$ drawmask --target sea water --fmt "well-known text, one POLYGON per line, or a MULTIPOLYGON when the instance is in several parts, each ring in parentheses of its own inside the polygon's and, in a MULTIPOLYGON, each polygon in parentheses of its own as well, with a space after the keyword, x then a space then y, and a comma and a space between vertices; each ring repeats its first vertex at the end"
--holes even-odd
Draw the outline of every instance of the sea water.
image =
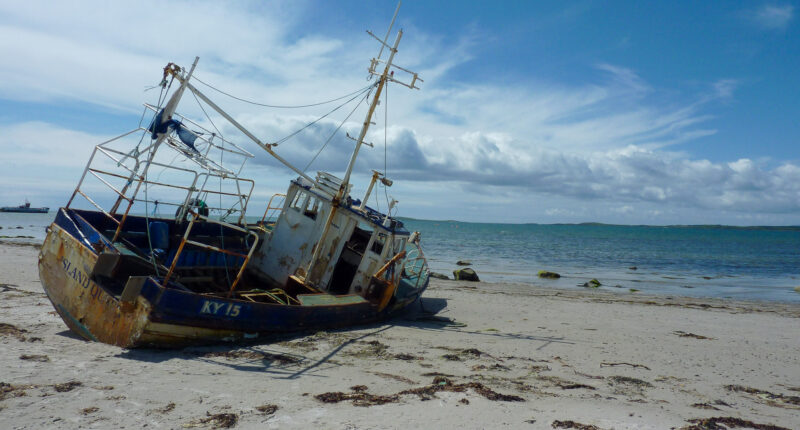
POLYGON ((636 226, 589 224, 504 224, 417 220, 408 219, 404 222, 408 229, 420 231, 425 252, 428 257, 431 270, 451 276, 458 260, 467 260, 482 280, 523 283, 562 288, 579 288, 590 279, 599 279, 604 290, 629 292, 633 289, 643 293, 764 300, 800 303, 800 293, 793 291, 800 283, 800 227, 662 226, 636 226), (541 279, 537 275, 541 269, 561 274, 558 280, 541 279))
MULTIPOLYGON (((635 226, 584 224, 503 224, 403 219, 407 229, 420 231, 424 250, 433 271, 451 276, 458 260, 467 260, 483 281, 506 282, 575 289, 592 279, 598 279, 602 284, 601 289, 628 293, 632 289, 652 294, 749 299, 800 303, 800 294, 793 290, 800 282, 800 227, 658 226, 635 226), (555 280, 541 279, 536 274, 541 270, 557 272, 562 278, 555 280)), ((55 211, 45 214, 0 213, 0 240, 33 243, 41 243, 45 235, 45 229, 55 217, 55 211)))

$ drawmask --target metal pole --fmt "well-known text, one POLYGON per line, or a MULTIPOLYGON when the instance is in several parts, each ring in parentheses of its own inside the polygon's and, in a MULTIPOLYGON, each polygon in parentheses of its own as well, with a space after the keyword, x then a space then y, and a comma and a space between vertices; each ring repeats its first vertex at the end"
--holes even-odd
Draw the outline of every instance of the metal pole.
MULTIPOLYGON (((376 92, 367 114, 361 131, 346 171, 344 178, 337 194, 331 202, 331 209, 326 221, 321 235, 315 247, 310 261, 307 267, 306 276, 306 282, 313 271, 314 267, 318 261, 321 250, 326 239, 336 212, 341 200, 346 192, 350 177, 360 148, 370 125, 372 116, 378 103, 383 88, 386 83, 392 63, 393 58, 397 51, 397 49, 403 33, 400 29, 383 72, 380 79, 376 92)), ((318 281, 311 278, 312 282, 318 281)))
POLYGON ((339 191, 337 195, 337 200, 341 199, 346 191, 346 188, 349 183, 350 176, 359 151, 371 122, 371 118, 378 103, 382 91, 387 79, 392 63, 393 58, 396 53, 403 32, 401 29, 398 34, 385 67, 384 71, 381 76, 379 84, 365 120, 355 148, 352 155, 339 191))

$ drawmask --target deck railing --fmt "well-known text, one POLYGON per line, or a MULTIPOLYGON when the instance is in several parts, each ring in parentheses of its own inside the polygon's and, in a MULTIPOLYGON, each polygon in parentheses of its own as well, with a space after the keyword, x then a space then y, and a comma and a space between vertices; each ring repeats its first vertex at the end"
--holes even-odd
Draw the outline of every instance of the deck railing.
POLYGON ((276 193, 270 199, 268 203, 267 207, 261 220, 261 224, 270 223, 275 222, 280 214, 283 208, 285 202, 286 194, 276 193))
POLYGON ((162 282, 163 286, 166 287, 175 270, 181 254, 187 244, 205 249, 242 258, 244 259, 235 279, 231 284, 227 296, 229 299, 231 297, 244 272, 247 265, 258 244, 258 235, 254 232, 238 226, 204 216, 190 209, 189 213, 193 216, 187 227, 177 250, 173 258, 169 269, 162 282), (244 233, 253 237, 253 242, 249 249, 248 253, 244 254, 228 250, 215 246, 206 244, 189 239, 191 230, 199 218, 206 222, 218 224, 224 227, 244 233))
POLYGON ((414 233, 415 237, 407 242, 406 257, 404 262, 403 269, 406 277, 412 280, 415 280, 414 288, 419 288, 422 280, 428 278, 430 272, 429 271, 427 260, 420 244, 418 233, 414 233))
MULTIPOLYGON (((68 208, 73 204, 75 197, 79 195, 114 223, 117 227, 113 240, 117 239, 135 202, 143 203, 148 207, 173 207, 176 219, 183 218, 192 201, 201 198, 210 201, 209 196, 219 196, 234 200, 230 206, 218 207, 209 205, 208 209, 222 213, 223 220, 231 214, 238 214, 238 224, 244 224, 247 205, 255 184, 252 180, 237 177, 233 171, 226 169, 204 157, 208 154, 192 153, 193 161, 202 167, 204 171, 198 172, 194 170, 150 160, 149 167, 162 168, 162 172, 169 171, 184 176, 181 184, 167 183, 159 180, 160 175, 143 176, 141 166, 146 161, 138 158, 154 148, 149 146, 142 150, 135 149, 127 152, 111 147, 110 144, 137 132, 149 134, 149 130, 139 127, 96 146, 72 195, 67 203, 68 208), (89 196, 90 187, 86 183, 87 177, 92 177, 116 196, 116 202, 107 210, 95 199, 89 196), (178 194, 164 191, 164 195, 182 197, 169 199, 149 198, 148 191, 151 187, 178 190, 178 194), (236 189, 228 191, 209 189, 207 186, 212 178, 224 181, 236 189), (144 198, 139 191, 143 184, 145 188, 144 198), (115 180, 122 185, 114 185, 115 180)), ((167 145, 186 155, 180 148, 181 144, 169 135, 165 140, 167 145)), ((249 153, 226 149, 225 151, 248 157, 249 153)), ((198 134, 198 138, 209 143, 207 149, 215 145, 198 134)))

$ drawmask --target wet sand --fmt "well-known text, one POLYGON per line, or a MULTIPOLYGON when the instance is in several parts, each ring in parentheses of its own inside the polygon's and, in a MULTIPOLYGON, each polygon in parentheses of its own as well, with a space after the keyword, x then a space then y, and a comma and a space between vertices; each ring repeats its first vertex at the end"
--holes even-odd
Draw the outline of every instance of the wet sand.
POLYGON ((38 279, 36 247, 0 244, 0 422, 3 428, 349 428, 533 428, 618 429, 714 428, 721 423, 733 428, 800 428, 800 305, 610 293, 587 289, 559 290, 519 285, 434 280, 420 307, 393 321, 353 329, 279 336, 252 344, 188 348, 174 351, 130 350, 84 341, 68 331, 45 296, 38 279))

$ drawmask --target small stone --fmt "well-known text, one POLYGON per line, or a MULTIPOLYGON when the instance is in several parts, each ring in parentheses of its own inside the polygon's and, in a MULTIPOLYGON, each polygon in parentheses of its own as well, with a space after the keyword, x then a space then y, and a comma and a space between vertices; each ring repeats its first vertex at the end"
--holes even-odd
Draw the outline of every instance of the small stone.
POLYGON ((469 266, 473 264, 468 260, 460 260, 456 262, 457 265, 462 266, 469 266))
POLYGON ((435 272, 430 272, 430 277, 437 279, 449 280, 450 279, 447 275, 435 272))
POLYGON ((635 270, 639 269, 635 266, 631 266, 630 268, 629 266, 629 270, 635 270))

